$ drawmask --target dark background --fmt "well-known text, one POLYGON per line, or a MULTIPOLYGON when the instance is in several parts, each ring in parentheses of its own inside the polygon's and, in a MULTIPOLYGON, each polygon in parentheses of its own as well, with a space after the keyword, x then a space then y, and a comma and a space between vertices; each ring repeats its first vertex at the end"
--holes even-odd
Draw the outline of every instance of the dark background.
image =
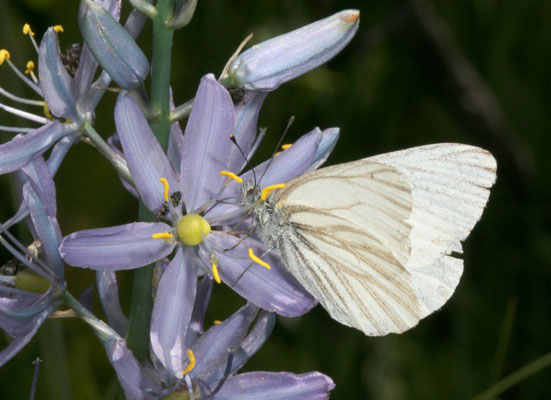
MULTIPOLYGON (((330 63, 286 85, 269 95, 260 116, 260 125, 270 129, 257 159, 269 158, 291 114, 296 117, 288 142, 315 127, 340 126, 342 136, 328 163, 332 164, 417 145, 441 142, 460 142, 485 147, 498 159, 498 178, 485 213, 464 245, 465 273, 452 299, 439 311, 405 334, 373 339, 331 320, 320 306, 300 319, 279 319, 272 337, 247 365, 246 370, 292 371, 298 373, 316 370, 331 376, 336 384, 332 399, 461 399, 473 397, 501 379, 551 350, 551 259, 549 151, 551 97, 549 73, 551 62, 551 1, 443 1, 418 2, 252 0, 246 1, 201 0, 192 24, 175 35, 173 85, 177 104, 193 97, 201 76, 209 71, 219 75, 228 57, 247 34, 254 31, 253 44, 349 7, 361 10, 361 27, 350 45, 330 63)), ((28 398, 35 356, 44 359, 38 385, 37 399, 86 399, 111 398, 117 391, 114 375, 100 343, 80 320, 48 320, 28 347, 0 370, 0 394, 3 399, 28 398)), ((64 234, 86 228, 109 226, 136 220, 137 204, 121 187, 109 164, 87 145, 81 143, 72 149, 56 178, 60 226, 64 234)), ((36 56, 29 40, 20 33, 23 22, 30 22, 38 38, 49 25, 62 24, 61 48, 80 40, 76 18, 78 2, 58 0, 2 0, 1 48, 7 48, 20 68, 36 56)), ((500 396, 504 399, 537 399, 549 396, 550 367, 530 377, 500 396)), ((244 302, 228 289, 216 286, 207 321, 225 318, 244 302)), ((116 95, 108 93, 97 112, 97 128, 105 137, 113 132, 112 106, 116 95)), ((70 290, 77 294, 94 283, 93 272, 66 268, 70 290)), ((4 175, 0 179, 0 220, 4 220, 15 211, 9 179, 4 175)), ((0 86, 20 95, 33 96, 4 64, 0 69, 0 86)), ((128 307, 131 274, 120 273, 123 304, 128 307)), ((29 126, 1 112, 0 125, 29 126)), ((139 41, 149 56, 150 26, 142 34, 139 41)), ((7 343, 7 335, 0 334, 0 347, 7 343)), ((0 132, 0 141, 8 140, 12 135, 0 132)), ((0 266, 9 258, 3 251, 0 266)))

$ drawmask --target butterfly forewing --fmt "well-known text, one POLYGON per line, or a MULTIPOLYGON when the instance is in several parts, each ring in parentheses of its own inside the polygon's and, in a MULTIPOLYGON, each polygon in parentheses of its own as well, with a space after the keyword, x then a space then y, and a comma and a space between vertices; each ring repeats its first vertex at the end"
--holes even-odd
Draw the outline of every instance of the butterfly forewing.
POLYGON ((494 183, 496 163, 491 154, 479 148, 454 143, 424 146, 321 169, 290 181, 284 189, 277 192, 277 208, 286 218, 278 237, 278 247, 288 268, 297 278, 320 302, 336 320, 359 329, 368 335, 381 335, 392 332, 401 332, 417 324, 420 319, 442 306, 452 294, 462 273, 463 261, 450 255, 452 251, 461 252, 461 240, 465 239, 480 216, 489 196, 489 187, 494 183))
POLYGON ((412 201, 411 189, 403 174, 393 167, 369 161, 358 161, 322 169, 290 181, 279 197, 279 206, 288 219, 287 232, 281 235, 279 246, 283 259, 290 270, 321 303, 336 320, 359 329, 370 335, 381 335, 391 332, 400 332, 416 324, 420 317, 420 309, 410 275, 404 266, 409 258, 409 239, 411 227, 407 221, 411 213, 412 201))

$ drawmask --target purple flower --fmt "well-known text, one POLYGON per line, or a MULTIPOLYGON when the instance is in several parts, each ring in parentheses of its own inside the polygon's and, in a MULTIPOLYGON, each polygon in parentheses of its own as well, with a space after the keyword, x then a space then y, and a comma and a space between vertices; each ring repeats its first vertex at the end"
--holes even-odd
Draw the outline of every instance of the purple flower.
POLYGON ((283 35, 278 36, 254 46, 242 53, 233 61, 223 79, 223 83, 229 87, 250 90, 272 91, 283 83, 293 79, 325 63, 341 51, 355 35, 359 25, 359 10, 345 10, 326 18, 315 22, 283 35))
MULTIPOLYGON (((227 226, 237 219, 244 220, 247 210, 240 206, 236 197, 231 205, 222 204, 224 199, 241 196, 242 185, 226 176, 237 177, 245 162, 242 158, 234 157, 236 146, 230 139, 235 123, 235 110, 229 94, 211 75, 206 75, 201 81, 183 139, 176 130, 171 137, 171 147, 180 151, 169 151, 170 159, 163 152, 140 109, 129 94, 121 93, 115 109, 115 120, 120 141, 138 192, 144 203, 159 218, 159 222, 141 222, 106 228, 76 232, 64 238, 60 250, 65 261, 71 265, 106 271, 137 268, 162 259, 175 251, 175 255, 167 270, 171 278, 169 284, 172 290, 186 284, 189 291, 194 291, 189 274, 210 274, 231 286, 234 290, 257 306, 287 316, 300 316, 315 306, 315 301, 286 270, 278 254, 274 251, 270 252, 259 240, 239 234, 227 226)), ((322 131, 315 130, 277 157, 265 177, 267 183, 273 180, 290 179, 311 167, 319 150, 328 146, 321 146, 322 131)), ((242 142, 253 143, 247 136, 256 133, 251 129, 242 129, 236 139, 242 142)), ((171 299, 167 307, 181 308, 180 299, 171 299)), ((260 175, 267 165, 262 163, 256 173, 260 175)), ((253 171, 243 174, 252 179, 253 171)))
MULTIPOLYGON (((299 375, 285 372, 255 372, 240 374, 236 373, 263 344, 271 334, 275 321, 275 314, 260 310, 249 302, 226 320, 203 330, 203 322, 213 286, 213 279, 207 276, 199 280, 196 292, 186 298, 181 312, 166 308, 167 297, 177 297, 166 282, 173 278, 169 266, 164 273, 158 289, 153 312, 151 334, 152 364, 140 365, 121 338, 113 337, 106 342, 107 353, 128 399, 180 398, 199 399, 298 399, 328 399, 328 392, 335 386, 329 377, 316 372, 299 375), (171 336, 177 337, 176 346, 167 346, 159 339, 171 336)), ((190 275, 189 280, 196 279, 190 275)))
MULTIPOLYGON (((40 123, 42 126, 35 129, 29 128, 8 128, 9 130, 28 133, 15 136, 12 140, 0 145, 0 175, 18 170, 42 154, 63 138, 68 137, 63 145, 66 149, 62 151, 63 155, 70 146, 79 139, 79 135, 83 134, 87 125, 93 122, 95 108, 105 92, 102 88, 109 86, 111 77, 104 71, 94 81, 98 64, 86 45, 73 45, 69 54, 61 56, 57 34, 62 28, 58 26, 49 28, 44 35, 38 49, 38 66, 39 74, 38 79, 30 67, 29 69, 32 79, 26 78, 9 60, 9 52, 3 49, 0 53, 0 64, 6 60, 22 80, 38 95, 45 101, 26 100, 8 93, 13 100, 26 104, 39 105, 45 110, 47 118, 0 104, 6 110, 31 121, 40 123)), ((102 0, 103 5, 117 21, 120 14, 120 0, 102 0)), ((144 22, 143 18, 137 18, 131 13, 128 29, 136 36, 144 22)), ((51 171, 55 172, 64 157, 55 158, 51 171)), ((28 27, 29 35, 33 34, 28 27)))
POLYGON ((30 215, 29 226, 35 241, 28 249, 0 225, 0 243, 15 257, 15 261, 2 267, 3 273, 0 277, 0 327, 15 339, 0 353, 0 366, 7 362, 29 342, 44 321, 61 303, 65 291, 64 272, 64 264, 58 250, 61 235, 55 214, 55 192, 52 179, 47 164, 39 157, 20 173, 26 175, 26 180, 22 187, 23 198, 30 215), (38 258, 38 252, 42 254, 42 258, 38 258))

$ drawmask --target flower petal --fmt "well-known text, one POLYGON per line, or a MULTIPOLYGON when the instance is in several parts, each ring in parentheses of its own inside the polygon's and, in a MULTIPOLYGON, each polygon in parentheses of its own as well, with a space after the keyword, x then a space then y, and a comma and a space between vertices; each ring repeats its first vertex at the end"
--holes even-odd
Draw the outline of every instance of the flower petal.
POLYGON ((97 61, 119 86, 125 89, 132 89, 143 83, 149 72, 149 64, 147 59, 128 31, 109 14, 100 3, 88 0, 81 2, 78 18, 79 25, 85 42, 97 61))
POLYGON ((116 275, 114 271, 96 271, 96 279, 99 297, 105 314, 110 326, 123 337, 126 333, 128 322, 126 317, 122 311, 119 299, 119 293, 116 275))
POLYGON ((57 306, 57 304, 46 308, 40 314, 37 318, 33 320, 34 325, 30 331, 23 336, 17 337, 5 348, 0 352, 0 367, 10 360, 14 356, 30 341, 45 320, 48 316, 57 306))
POLYGON ((250 90, 273 90, 283 83, 295 78, 323 64, 340 52, 353 37, 359 26, 359 10, 345 10, 324 19, 315 22, 293 31, 253 46, 238 56, 233 62, 229 69, 227 81, 230 86, 250 90))
POLYGON ((221 389, 216 395, 216 400, 294 400, 298 399, 305 400, 325 400, 329 399, 329 393, 335 386, 331 378, 318 372, 311 372, 299 375, 286 372, 274 373, 276 372, 251 372, 230 377, 224 384, 221 389))
POLYGON ((236 351, 239 347, 248 332, 250 325, 258 314, 258 308, 252 304, 248 303, 219 325, 214 325, 207 330, 196 342, 192 348, 197 361, 195 367, 189 374, 192 379, 199 378, 209 384, 218 380, 222 377, 224 371, 228 360, 229 352, 236 351))
POLYGON ((57 120, 24 135, 18 135, 8 142, 4 143, 0 145, 0 174, 10 173, 21 168, 34 159, 43 153, 56 142, 62 138, 77 130, 76 125, 72 124, 61 123, 57 120))
POLYGON ((267 340, 273 330, 275 324, 276 318, 274 313, 269 312, 262 310, 255 321, 254 324, 246 338, 244 339, 239 348, 234 354, 231 371, 233 373, 242 367, 260 348, 267 340))
POLYGON ((76 108, 76 98, 74 85, 71 77, 66 70, 61 59, 57 34, 51 26, 44 35, 40 44, 39 53, 39 82, 43 95, 52 114, 59 118, 67 118, 76 121, 80 118, 76 108))
POLYGON ((139 107, 129 93, 123 91, 118 97, 115 109, 115 122, 124 153, 128 162, 128 166, 141 197, 148 208, 152 211, 160 207, 164 201, 164 188, 159 178, 165 178, 168 182, 172 191, 178 190, 179 186, 175 173, 167 157, 161 147, 139 107))
POLYGON ((116 373, 119 381, 125 393, 127 399, 138 400, 148 400, 159 399, 161 390, 159 384, 149 375, 147 370, 141 366, 130 350, 127 348, 126 343, 122 338, 112 337, 105 342, 105 346, 108 358, 116 373))
POLYGON ((64 275, 64 263, 61 257, 58 249, 61 238, 61 232, 55 215, 49 215, 46 208, 37 194, 33 189, 31 185, 24 185, 23 190, 23 196, 29 210, 32 221, 33 229, 37 236, 34 238, 40 240, 43 253, 44 253, 47 265, 58 278, 62 279, 64 275))
POLYGON ((206 202, 221 188, 226 178, 219 175, 219 171, 225 170, 231 150, 234 146, 230 139, 234 126, 234 107, 230 96, 226 89, 218 83, 211 73, 203 77, 199 86, 191 113, 185 131, 183 142, 182 164, 180 170, 182 184, 185 189, 183 193, 185 203, 188 211, 192 211, 206 202))
POLYGON ((192 264, 190 255, 184 258, 184 253, 180 245, 175 256, 163 274, 159 283, 152 314, 150 338, 152 350, 166 369, 170 371, 177 378, 183 378, 182 372, 188 363, 185 348, 185 336, 192 314, 195 297, 197 281, 197 274, 196 267, 192 264))
POLYGON ((193 346, 198 337, 203 333, 203 327, 204 319, 208 306, 212 292, 213 286, 213 279, 209 276, 205 276, 198 281, 197 290, 193 312, 186 336, 186 340, 189 347, 193 346))
POLYGON ((339 137, 340 129, 338 128, 327 128, 321 132, 321 139, 318 148, 317 152, 308 171, 315 170, 325 162, 333 150, 339 137))
POLYGON ((219 265, 218 269, 221 279, 236 292, 260 308, 277 313, 282 316, 293 317, 303 315, 318 303, 285 268, 277 251, 273 250, 261 258, 271 266, 270 270, 252 262, 248 255, 248 249, 252 248, 254 253, 259 257, 266 251, 266 247, 256 240, 249 238, 242 241, 237 247, 233 248, 240 240, 232 235, 216 232, 211 232, 208 238, 219 260, 219 265), (221 250, 234 248, 228 252, 221 250))
MULTIPOLYGON (((250 91, 246 91, 242 101, 235 105, 235 124, 234 133, 235 139, 244 154, 250 159, 250 152, 257 137, 257 130, 258 116, 263 103, 267 95, 267 92, 250 91)), ((236 146, 232 146, 225 169, 237 173, 241 171, 246 164, 246 160, 244 159, 243 155, 236 146)))
POLYGON ((60 252, 65 262, 70 265, 95 269, 111 271, 137 268, 154 262, 170 254, 176 243, 163 239, 152 239, 153 234, 172 231, 171 227, 162 222, 152 223, 138 222, 106 228, 79 231, 66 236, 61 243, 60 252))

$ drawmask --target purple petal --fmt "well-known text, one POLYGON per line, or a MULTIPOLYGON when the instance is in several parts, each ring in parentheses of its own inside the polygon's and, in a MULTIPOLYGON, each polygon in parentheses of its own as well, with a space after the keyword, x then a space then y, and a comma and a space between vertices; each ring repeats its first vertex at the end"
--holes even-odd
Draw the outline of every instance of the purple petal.
POLYGON ((79 231, 66 236, 61 243, 60 252, 65 262, 70 265, 101 270, 115 271, 140 267, 154 262, 170 254, 173 250, 175 243, 164 239, 152 239, 153 234, 172 231, 171 227, 162 222, 152 223, 138 222, 106 228, 79 231))
POLYGON ((215 249, 229 249, 235 246, 240 239, 225 233, 211 232, 208 238, 219 260, 219 265, 218 269, 221 279, 236 292, 259 307, 266 310, 271 311, 283 316, 292 317, 303 315, 316 305, 316 301, 284 267, 280 257, 275 250, 262 257, 262 253, 266 252, 266 248, 262 243, 250 238, 245 239, 233 250, 225 252, 215 249), (248 248, 252 248, 254 253, 264 261, 271 265, 271 270, 252 262, 248 255, 248 248))
POLYGON ((160 207, 164 201, 164 188, 159 178, 165 178, 168 182, 172 191, 178 190, 179 186, 174 170, 153 133, 145 117, 131 95, 123 91, 118 97, 115 109, 115 122, 124 153, 128 162, 128 166, 138 190, 146 206, 152 211, 160 207))
POLYGON ((128 322, 121 308, 119 298, 119 293, 116 275, 114 271, 96 271, 96 279, 99 297, 105 314, 110 326, 123 337, 126 333, 128 322))
MULTIPOLYGON (((318 150, 321 139, 321 133, 319 129, 315 129, 310 132, 302 136, 288 149, 282 152, 271 160, 266 161, 254 168, 257 179, 261 179, 259 183, 264 187, 280 183, 284 183, 295 177, 299 176, 305 173, 312 164, 318 150)), ((254 175, 249 171, 242 175, 243 180, 249 180, 254 181, 254 175)))
MULTIPOLYGON (((240 176, 245 181, 251 181, 265 187, 275 184, 285 183, 295 177, 303 174, 310 168, 313 163, 319 147, 321 139, 321 131, 317 128, 312 131, 304 135, 289 148, 273 158, 262 163, 258 166, 254 168, 254 173, 250 170, 240 176)), ((208 218, 212 219, 236 210, 235 204, 218 204, 208 212, 208 218)), ((222 195, 226 198, 233 198, 241 196, 242 192, 242 184, 232 180, 222 195)))
POLYGON ((274 372, 251 372, 230 377, 224 384, 221 389, 216 395, 216 400, 325 400, 329 399, 329 393, 335 386, 332 379, 318 372, 311 372, 299 375, 285 372, 276 373, 274 372))
POLYGON ((47 308, 43 310, 37 318, 33 321, 34 325, 30 331, 23 336, 17 337, 5 348, 0 352, 0 367, 10 360, 14 356, 30 341, 49 314, 55 309, 56 305, 47 308))
POLYGON ((67 118, 77 122, 80 118, 76 107, 76 101, 75 90, 72 79, 66 70, 61 59, 57 34, 51 26, 44 35, 40 44, 39 53, 39 79, 40 85, 43 95, 52 114, 59 118, 67 118))
POLYGON ((340 128, 329 128, 321 131, 321 139, 318 148, 317 152, 308 171, 315 170, 325 162, 333 150, 339 137, 340 128))
POLYGON ((214 325, 210 328, 197 340, 192 349, 196 357, 197 362, 194 369, 190 373, 190 377, 194 379, 198 378, 204 381, 208 384, 218 381, 223 375, 228 360, 229 352, 236 351, 239 347, 246 335, 252 322, 258 313, 258 308, 249 303, 219 325, 214 325))
POLYGON ((26 178, 32 182, 33 187, 47 211, 48 215, 53 216, 57 215, 56 202, 56 194, 54 181, 48 165, 42 157, 38 157, 32 162, 26 165, 22 170, 26 178))
POLYGON ((56 174, 58 169, 69 150, 73 144, 80 140, 79 135, 75 134, 63 138, 54 146, 47 161, 48 167, 53 177, 56 174))
POLYGON ((63 124, 56 120, 41 127, 36 130, 24 135, 18 135, 8 142, 4 143, 0 145, 0 174, 10 173, 21 168, 34 159, 43 153, 56 142, 65 136, 76 131, 77 127, 73 124, 63 124))
POLYGON ((61 257, 58 249, 61 238, 61 233, 55 215, 49 215, 46 208, 43 204, 41 200, 29 184, 23 187, 23 195, 31 216, 33 227, 38 239, 42 244, 42 250, 45 256, 46 263, 51 270, 57 277, 62 278, 64 275, 64 263, 61 257))
POLYGON ((269 337, 274 327, 276 319, 275 314, 265 311, 261 311, 256 319, 254 324, 246 338, 242 342, 240 347, 234 354, 231 371, 233 373, 239 369, 259 350, 269 337))
POLYGON ((188 253, 184 260, 184 253, 180 245, 175 256, 163 274, 159 283, 152 314, 150 338, 152 350, 166 369, 170 371, 177 378, 183 378, 182 372, 188 363, 185 348, 185 334, 191 318, 195 297, 197 281, 196 267, 192 263, 188 253))
MULTIPOLYGON (((171 126, 167 149, 167 155, 172 164, 172 165, 175 170, 179 170, 181 163, 181 159, 183 151, 184 144, 183 143, 183 132, 180 126, 179 121, 175 121, 171 126)), ((174 110, 175 106, 173 100, 173 96, 172 89, 170 89, 170 109, 174 110)))
POLYGON ((288 33, 271 39, 253 46, 238 56, 229 68, 227 81, 231 87, 243 88, 249 90, 261 90, 268 91, 273 90, 283 83, 295 78, 323 64, 340 52, 353 37, 359 26, 359 10, 344 10, 327 18, 320 20, 288 33))
POLYGON ((189 347, 193 346, 198 337, 203 333, 203 326, 204 320, 210 299, 213 287, 213 279, 209 276, 205 276, 198 281, 196 298, 195 299, 195 303, 191 319, 186 336, 186 340, 189 347))
POLYGON ((84 40, 97 61, 119 86, 125 89, 132 89, 142 84, 148 74, 150 69, 148 60, 129 32, 112 17, 100 3, 92 1, 82 1, 78 15, 79 26, 84 40))
POLYGON ((126 347, 126 342, 121 338, 112 337, 106 341, 105 346, 108 358, 114 369, 127 398, 134 400, 151 400, 161 398, 158 394, 161 390, 158 383, 149 375, 147 370, 141 366, 130 350, 126 347))
POLYGON ((89 89, 95 76, 98 65, 94 57, 85 43, 83 43, 82 46, 77 70, 74 76, 74 82, 76 95, 79 109, 81 110, 92 111, 93 109, 90 102, 92 96, 88 96, 94 91, 89 89))
POLYGON ((186 128, 183 143, 182 163, 180 171, 184 193, 184 201, 189 212, 193 211, 212 197, 221 187, 227 178, 220 176, 219 172, 225 170, 231 150, 234 145, 230 139, 234 126, 234 107, 230 96, 226 89, 217 82, 211 73, 202 78, 186 128))
MULTIPOLYGON (((246 92, 242 100, 235 107, 235 122, 234 135, 237 143, 245 155, 250 158, 250 152, 257 137, 257 129, 258 116, 263 103, 268 93, 266 92, 253 91, 251 92, 246 92)), ((246 163, 244 157, 236 146, 232 146, 228 161, 225 169, 237 173, 242 170, 246 163)))
POLYGON ((20 337, 29 333, 34 328, 36 316, 42 312, 51 305, 53 298, 47 298, 43 295, 30 294, 32 295, 26 296, 0 297, 0 328, 13 337, 20 337), (46 298, 47 302, 44 301, 46 298))
MULTIPOLYGON (((121 149, 121 145, 119 137, 117 133, 115 133, 108 138, 107 142, 113 151, 119 155, 126 160, 125 156, 121 149)), ((130 184, 119 176, 119 179, 124 188, 134 197, 138 199, 140 198, 140 196, 136 189, 130 184)))

